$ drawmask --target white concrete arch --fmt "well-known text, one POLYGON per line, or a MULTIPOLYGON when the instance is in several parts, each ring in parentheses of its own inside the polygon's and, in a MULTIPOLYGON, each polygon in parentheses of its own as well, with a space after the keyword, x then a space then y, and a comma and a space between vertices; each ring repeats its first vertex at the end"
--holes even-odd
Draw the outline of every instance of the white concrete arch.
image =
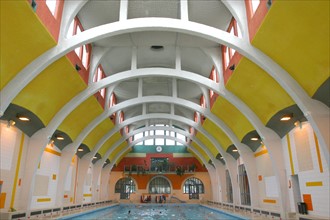
POLYGON ((53 118, 47 126, 47 130, 49 130, 49 135, 51 135, 62 122, 65 118, 71 112, 80 104, 93 94, 103 88, 108 87, 113 91, 115 85, 121 82, 129 79, 145 77, 158 76, 178 78, 180 79, 187 80, 194 83, 213 90, 217 93, 221 93, 218 89, 217 83, 209 79, 204 77, 197 74, 186 71, 172 69, 162 68, 147 68, 145 69, 141 69, 125 71, 105 78, 98 82, 94 83, 89 86, 82 92, 77 95, 66 104, 62 108, 53 118))
POLYGON ((103 25, 85 31, 67 40, 46 52, 24 68, 19 74, 5 86, 1 92, 1 98, 3 102, 1 108, 0 113, 2 114, 9 104, 18 93, 34 78, 44 69, 50 64, 62 56, 76 47, 84 44, 115 35, 137 31, 155 30, 172 31, 194 35, 220 43, 233 48, 241 54, 257 64, 274 78, 291 97, 297 104, 311 123, 318 137, 326 157, 327 162, 329 163, 328 146, 329 148, 329 128, 324 121, 330 117, 329 108, 316 101, 311 99, 296 81, 282 68, 276 63, 260 51, 252 46, 249 42, 229 35, 229 33, 210 27, 192 22, 182 21, 175 19, 153 18, 140 18, 138 19, 132 19, 103 25))
POLYGON ((59 38, 59 43, 66 39, 67 39, 67 35, 69 28, 70 25, 74 18, 82 8, 88 1, 82 0, 77 0, 73 1, 64 1, 64 5, 62 15, 60 31, 59 38))
MULTIPOLYGON (((141 139, 134 141, 130 143, 128 143, 128 145, 119 152, 110 164, 112 164, 109 166, 113 166, 122 155, 130 148, 135 145, 142 140, 139 140, 141 139)), ((202 155, 192 147, 193 148, 190 148, 194 153, 195 154, 202 160, 205 165, 208 164, 208 163, 202 155)), ((170 137, 174 140, 180 142, 182 144, 186 145, 188 144, 179 139, 172 137, 170 137)), ((104 157, 102 160, 104 159, 106 160, 104 157)), ((146 138, 147 140, 147 137, 143 137, 146 138)), ((191 147, 190 144, 189 147, 191 147)))
MULTIPOLYGON (((205 145, 196 138, 187 132, 180 130, 182 131, 178 131, 181 129, 173 129, 175 130, 170 130, 181 134, 191 139, 198 144, 208 157, 213 161, 215 160, 215 157, 205 145)), ((134 135, 130 134, 118 140, 113 146, 109 147, 109 148, 103 158, 104 159, 108 158, 113 151, 121 144, 129 138, 133 136, 134 135)), ((150 136, 145 136, 140 138, 133 141, 131 142, 138 143, 142 141, 155 138, 164 138, 174 140, 174 141, 179 140, 177 137, 174 137, 166 135, 154 135, 150 136)), ((190 146, 190 148, 195 148, 192 146, 187 142, 184 142, 183 140, 179 143, 184 143, 185 146, 190 146)), ((148 129, 151 130, 155 130, 157 129, 148 129)), ((158 130, 164 130, 159 128, 158 130)))
POLYGON ((242 34, 242 38, 248 41, 249 41, 248 21, 247 19, 246 10, 245 1, 238 1, 226 0, 222 0, 222 3, 226 6, 233 16, 237 22, 242 34))
MULTIPOLYGON (((62 200, 64 191, 63 190, 65 178, 70 164, 71 160, 80 144, 83 139, 81 137, 79 141, 77 139, 74 142, 70 144, 62 150, 62 155, 63 159, 60 164, 60 171, 59 175, 58 186, 59 192, 57 198, 57 205, 61 205, 62 200)), ((114 134, 119 131, 126 126, 136 121, 145 120, 149 118, 164 118, 168 119, 169 118, 174 121, 184 121, 192 126, 197 126, 198 124, 193 121, 183 117, 169 114, 150 114, 148 115, 142 115, 126 120, 121 123, 116 125, 112 130, 107 133, 109 134, 104 135, 99 142, 102 140, 102 145, 97 145, 101 147, 105 142, 109 138, 114 134)), ((102 164, 109 157, 110 153, 124 141, 128 138, 127 137, 123 137, 114 144, 112 148, 108 150, 106 155, 102 158, 102 164)), ((85 161, 89 161, 95 155, 95 151, 87 154, 84 158, 85 161)), ((208 135, 201 126, 195 129, 198 130, 202 133, 208 138, 208 135)), ((228 161, 233 161, 233 158, 228 157, 228 161)), ((83 178, 83 174, 79 174, 80 178, 83 178)), ((88 164, 84 163, 86 168, 88 164)), ((80 170, 84 170, 83 166, 80 170)), ((83 131, 80 135, 83 133, 87 134, 83 131)), ((196 153, 200 157, 201 155, 196 153)), ((182 141, 183 144, 186 143, 182 141)), ((139 142, 134 142, 135 144, 139 142)), ((81 188, 78 189, 81 191, 81 188)))
MULTIPOLYGON (((223 150, 223 148, 222 148, 217 145, 215 145, 216 147, 224 158, 226 162, 226 166, 230 174, 230 179, 231 177, 233 186, 237 186, 237 183, 234 180, 237 174, 236 160, 230 155, 223 150)), ((114 148, 120 145, 124 140, 128 139, 127 137, 123 137, 122 139, 116 142, 113 146, 113 148, 109 149, 103 159, 104 160, 102 163, 108 158, 111 152, 113 152, 114 148)), ((216 142, 211 135, 211 137, 209 137, 209 136, 205 130, 200 126, 194 128, 205 135, 211 141, 213 140, 212 139, 216 142)), ((238 186, 234 190, 234 197, 236 202, 238 202, 238 193, 236 189, 238 189, 238 186)), ((139 120, 143 116, 138 116, 133 120, 129 123, 132 123, 139 120)), ((254 183, 249 184, 251 188, 251 192, 257 190, 253 188, 257 185, 251 185, 254 183)), ((110 138, 108 134, 101 138, 106 140, 110 138), (106 138, 104 137, 107 136, 106 138)), ((132 135, 139 132, 138 129, 129 133, 133 134, 132 135)), ((128 124, 123 124, 117 131, 126 126, 128 124)), ((164 118, 172 118, 172 114, 168 116, 164 116, 164 118)), ((198 123, 192 122, 194 123, 189 125, 193 127, 193 125, 198 123)), ((249 172, 252 176, 254 173, 250 171, 251 172, 249 172)), ((214 160, 216 165, 217 164, 218 164, 216 160, 214 160)), ((144 118, 148 118, 144 117, 140 120, 144 120, 144 118)), ((182 131, 179 128, 178 132, 182 131)), ((155 118, 156 118, 161 116, 155 116, 155 118)), ((252 183, 253 179, 249 181, 252 183)), ((249 163, 246 159, 245 162, 249 163)), ((243 158, 246 155, 242 155, 243 158)), ((251 168, 247 167, 247 170, 251 168)), ((116 131, 112 132, 115 133, 116 131)), ((135 142, 138 143, 139 141, 135 142)))
MULTIPOLYGON (((128 139, 130 137, 140 132, 157 129, 173 131, 181 134, 191 139, 195 140, 195 137, 191 135, 187 132, 173 127, 156 127, 151 126, 147 127, 140 128, 130 132, 114 144, 114 148, 120 145, 123 141, 128 139)), ((216 140, 211 136, 200 126, 196 127, 193 127, 207 137, 210 141, 210 142, 214 144, 216 148, 223 156, 226 163, 230 163, 234 161, 234 159, 230 155, 226 153, 216 140)), ((95 155, 102 146, 110 137, 121 129, 125 127, 127 125, 122 125, 110 131, 101 138, 100 140, 93 149, 93 150, 89 156, 91 157, 95 155)), ((140 120, 137 116, 136 119, 133 121, 134 123, 140 120)), ((191 122, 188 126, 194 126, 191 122)))
MULTIPOLYGON (((74 152, 79 146, 82 142, 95 127, 105 119, 114 113, 118 111, 127 107, 130 107, 144 103, 156 102, 171 103, 183 106, 194 110, 204 115, 209 118, 212 122, 224 131, 238 148, 242 152, 250 152, 249 148, 242 145, 232 131, 219 119, 212 114, 209 110, 202 107, 196 104, 186 100, 178 98, 161 96, 147 96, 145 97, 137 98, 122 102, 105 111, 91 122, 88 126, 86 126, 73 143, 72 143, 67 147, 73 147, 74 152)), ((198 130, 207 137, 211 137, 202 127, 199 123, 196 123, 189 119, 181 117, 180 121, 184 122, 190 126, 194 126, 198 130)), ((131 120, 131 118, 126 120, 120 124, 120 128, 113 128, 110 132, 112 135, 120 129, 130 124, 126 122, 131 120)), ((211 142, 218 150, 222 155, 224 151, 222 149, 216 146, 220 144, 219 143, 209 138, 211 142)), ((107 140, 102 138, 102 142, 98 143, 95 149, 97 149, 102 146, 102 144, 107 140)), ((118 124, 114 127, 119 127, 118 124)), ((144 119, 147 120, 148 118, 144 119)))
POLYGON ((112 48, 103 48, 95 46, 94 48, 93 46, 93 52, 90 61, 90 67, 88 79, 88 84, 92 84, 93 82, 94 74, 95 76, 98 67, 103 58, 111 49, 112 48))
MULTIPOLYGON (((65 148, 64 151, 68 152, 69 155, 70 153, 72 158, 76 150, 82 142, 85 137, 100 123, 108 116, 124 107, 127 107, 127 103, 120 103, 105 111, 95 119, 86 127, 84 129, 78 136, 75 141, 65 148)), ((184 105, 184 104, 191 108, 196 109, 200 109, 200 111, 205 113, 206 116, 212 118, 209 114, 209 110, 202 108, 197 104, 193 104, 192 107, 190 106, 188 101, 182 99, 165 97, 151 97, 144 97, 141 99, 145 99, 150 102, 158 101, 162 98, 164 102, 165 101, 169 102, 169 99, 173 99, 177 100, 176 104, 184 105)), ((180 118, 175 120, 181 121, 194 127, 200 126, 200 125, 188 119, 183 117, 178 117, 180 118)), ((204 130, 201 126, 198 130, 202 133, 207 137, 211 137, 204 130)), ((122 123, 122 128, 131 123, 129 122, 133 118, 126 120, 122 123)), ((253 163, 253 161, 246 159, 248 173, 250 169, 248 164, 253 163)), ((139 98, 135 98, 135 104, 140 104, 142 100, 139 98)), ((134 102, 131 100, 129 100, 130 106, 134 105, 134 102)), ((65 172, 67 166, 63 165, 63 171, 65 172)), ((220 149, 216 143, 215 145, 220 152, 221 152, 221 147, 220 149)), ((215 124, 217 124, 219 120, 215 118, 215 124)), ((238 149, 245 149, 238 145, 238 149)), ((252 157, 249 155, 244 155, 244 157, 252 157)), ((144 120, 148 119, 144 114, 145 119, 144 120)), ((113 129, 114 133, 117 129, 113 129)), ((173 117, 177 117, 179 116, 172 116, 173 117)), ((48 136, 44 136, 44 138, 46 137, 48 136)), ((224 155, 224 153, 220 154, 224 155)))

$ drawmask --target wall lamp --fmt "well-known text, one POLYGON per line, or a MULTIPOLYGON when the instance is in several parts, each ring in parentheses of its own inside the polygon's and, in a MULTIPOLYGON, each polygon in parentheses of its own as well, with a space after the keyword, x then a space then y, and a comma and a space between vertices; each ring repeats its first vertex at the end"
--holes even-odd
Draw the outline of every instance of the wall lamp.
POLYGON ((10 127, 15 125, 17 123, 15 121, 11 120, 10 119, 7 123, 7 127, 10 128, 10 127))
POLYGON ((302 122, 298 120, 294 123, 295 126, 300 128, 301 130, 302 128, 302 122))
POLYGON ((52 139, 50 139, 48 143, 50 145, 54 144, 54 140, 52 139))

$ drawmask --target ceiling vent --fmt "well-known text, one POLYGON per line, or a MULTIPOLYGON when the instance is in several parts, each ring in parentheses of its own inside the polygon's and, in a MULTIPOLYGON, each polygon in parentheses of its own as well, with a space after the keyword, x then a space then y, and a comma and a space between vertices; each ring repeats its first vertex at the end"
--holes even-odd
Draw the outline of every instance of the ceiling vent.
POLYGON ((164 50, 164 46, 158 45, 153 45, 149 48, 153 51, 160 51, 164 50))

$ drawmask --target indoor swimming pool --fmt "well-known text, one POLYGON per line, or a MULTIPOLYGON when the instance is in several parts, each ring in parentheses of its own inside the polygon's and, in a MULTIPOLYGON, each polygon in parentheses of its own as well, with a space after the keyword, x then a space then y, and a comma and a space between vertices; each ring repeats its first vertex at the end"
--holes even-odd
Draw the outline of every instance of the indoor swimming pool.
POLYGON ((138 205, 128 204, 119 204, 121 205, 110 206, 112 207, 103 208, 86 212, 63 217, 58 219, 70 219, 74 220, 83 219, 107 219, 116 220, 120 219, 153 220, 201 220, 217 220, 221 219, 226 220, 235 220, 248 219, 241 216, 224 212, 222 211, 212 209, 201 205, 195 204, 149 204, 145 205, 136 204, 138 205))

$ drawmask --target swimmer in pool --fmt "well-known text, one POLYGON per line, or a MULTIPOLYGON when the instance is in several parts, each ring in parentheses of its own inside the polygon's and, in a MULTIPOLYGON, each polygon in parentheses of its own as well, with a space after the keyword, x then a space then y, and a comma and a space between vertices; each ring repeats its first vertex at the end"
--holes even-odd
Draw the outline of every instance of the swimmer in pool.
POLYGON ((128 213, 129 215, 131 212, 131 210, 129 210, 128 213))

